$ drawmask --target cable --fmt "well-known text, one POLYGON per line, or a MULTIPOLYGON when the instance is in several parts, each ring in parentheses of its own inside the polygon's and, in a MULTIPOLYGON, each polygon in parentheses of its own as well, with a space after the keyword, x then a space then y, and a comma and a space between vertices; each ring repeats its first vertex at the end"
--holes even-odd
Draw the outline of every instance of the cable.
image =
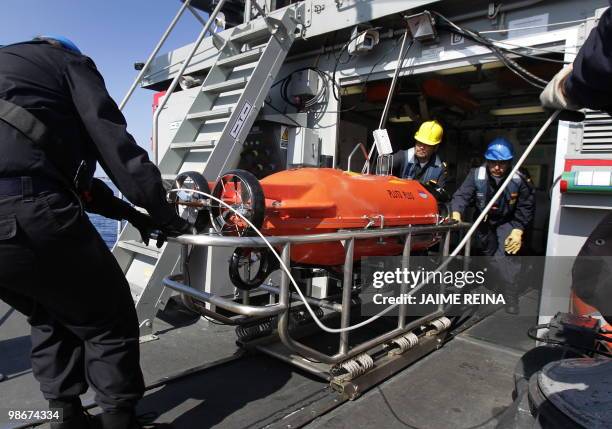
POLYGON ((509 52, 516 55, 528 57, 546 61, 551 59, 546 59, 532 55, 523 54, 517 51, 497 46, 493 41, 482 36, 477 32, 464 28, 460 27, 438 12, 432 12, 450 26, 450 31, 457 33, 484 46, 488 47, 495 56, 511 71, 531 85, 539 89, 543 89, 549 82, 531 73, 506 55, 505 52, 509 52))
MULTIPOLYGON (((347 332, 364 327, 388 313, 400 305, 394 304, 389 306, 373 316, 357 324, 344 328, 331 328, 323 324, 316 315, 298 286, 289 269, 284 263, 276 251, 259 229, 254 226, 248 219, 232 207, 219 199, 211 195, 198 190, 186 189, 171 189, 169 193, 186 192, 190 192, 199 194, 210 198, 226 207, 244 220, 262 239, 269 248, 274 256, 279 260, 280 266, 285 272, 307 310, 310 314, 317 325, 326 332, 335 333, 347 332)), ((513 177, 517 172, 547 129, 558 116, 561 111, 557 110, 550 117, 541 128, 519 159, 514 167, 502 184, 470 228, 461 241, 449 256, 446 261, 439 265, 433 272, 438 272, 446 268, 449 264, 461 251, 497 201, 510 183, 513 177)), ((406 294, 410 296, 421 290, 426 285, 426 281, 423 281, 406 294)))
POLYGON ((539 51, 545 53, 560 54, 564 54, 577 55, 579 51, 567 51, 571 48, 576 48, 580 49, 582 47, 577 45, 570 46, 560 47, 560 50, 556 50, 529 46, 521 45, 500 40, 496 40, 488 39, 497 44, 502 44, 511 46, 517 48, 530 49, 528 50, 539 51))
MULTIPOLYGON (((331 77, 333 83, 334 83, 333 91, 334 98, 338 101, 340 101, 340 95, 336 91, 336 86, 340 87, 336 82, 336 74, 340 60, 343 54, 345 49, 347 49, 351 42, 357 39, 368 30, 366 30, 359 33, 348 41, 341 49, 337 57, 335 55, 336 61, 331 77)), ((353 56, 349 55, 349 59, 342 64, 347 64, 353 56)), ((382 27, 375 27, 374 30, 380 30, 382 27)), ((369 31, 373 29, 368 29, 369 31)))
POLYGON ((298 127, 302 127, 302 125, 300 124, 292 118, 285 113, 283 112, 272 104, 271 101, 265 100, 264 101, 265 105, 266 104, 274 110, 294 123, 298 127))
POLYGON ((540 329, 545 329, 551 327, 547 324, 539 324, 541 325, 532 326, 527 330, 527 334, 531 339, 549 344, 558 345, 585 351, 602 355, 607 357, 612 358, 612 354, 592 348, 570 344, 562 341, 539 337, 534 332, 540 329))

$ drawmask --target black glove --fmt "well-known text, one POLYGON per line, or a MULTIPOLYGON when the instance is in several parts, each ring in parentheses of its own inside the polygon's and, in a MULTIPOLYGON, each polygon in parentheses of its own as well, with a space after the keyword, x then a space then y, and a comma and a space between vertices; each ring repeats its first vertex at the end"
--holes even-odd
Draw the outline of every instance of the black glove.
POLYGON ((176 215, 173 219, 160 227, 160 231, 158 235, 157 242, 157 247, 159 248, 168 237, 175 237, 186 234, 194 234, 194 227, 188 222, 184 219, 176 215))
POLYGON ((157 229, 155 224, 150 216, 135 209, 131 207, 129 212, 126 217, 126 220, 136 228, 139 232, 142 240, 144 244, 148 246, 151 233, 152 232, 157 229))

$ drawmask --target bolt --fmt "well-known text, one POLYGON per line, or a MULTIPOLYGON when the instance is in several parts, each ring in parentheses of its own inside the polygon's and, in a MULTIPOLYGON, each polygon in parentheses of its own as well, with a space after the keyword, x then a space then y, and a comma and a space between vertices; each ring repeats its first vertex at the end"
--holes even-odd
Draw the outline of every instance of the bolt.
POLYGON ((153 324, 149 321, 146 321, 145 324, 146 327, 151 327, 152 325, 153 324))

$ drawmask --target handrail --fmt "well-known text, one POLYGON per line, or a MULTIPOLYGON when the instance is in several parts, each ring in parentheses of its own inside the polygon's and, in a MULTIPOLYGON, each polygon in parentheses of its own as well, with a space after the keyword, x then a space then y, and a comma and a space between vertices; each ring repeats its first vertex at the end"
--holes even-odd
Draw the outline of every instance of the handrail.
POLYGON ((192 49, 189 54, 185 59, 181 68, 166 91, 165 95, 158 106, 154 114, 153 123, 152 150, 155 164, 158 164, 158 124, 160 114, 172 94, 176 88, 180 80, 192 59, 209 30, 211 24, 215 21, 216 17, 221 10, 226 0, 220 0, 199 35, 192 49))
POLYGON ((163 45, 178 22, 178 21, 187 7, 189 7, 191 0, 185 0, 183 4, 159 41, 147 60, 145 64, 121 102, 119 106, 120 111, 124 108, 131 96, 147 71, 151 63, 156 56, 163 45))
MULTIPOLYGON (((454 221, 453 223, 436 225, 416 226, 367 230, 348 230, 331 233, 284 236, 272 236, 266 237, 270 244, 274 246, 281 245, 288 243, 296 244, 317 243, 346 240, 354 238, 358 239, 377 238, 410 234, 415 236, 432 233, 466 229, 471 225, 467 223, 454 221)), ((169 237, 168 241, 175 242, 182 245, 205 246, 234 247, 266 247, 266 243, 259 237, 243 237, 212 235, 201 234, 199 235, 183 235, 176 237, 169 237)))
POLYGON ((237 303, 229 299, 223 298, 207 292, 194 289, 194 288, 181 282, 183 279, 183 273, 166 276, 162 281, 165 286, 178 292, 186 294, 196 299, 210 303, 216 306, 235 313, 255 317, 268 317, 280 314, 286 311, 288 307, 282 304, 276 304, 265 306, 254 306, 237 303))
POLYGON ((351 161, 353 156, 357 150, 357 149, 361 148, 366 161, 369 161, 369 156, 367 151, 363 143, 358 143, 351 152, 348 158, 347 172, 351 172, 351 161))

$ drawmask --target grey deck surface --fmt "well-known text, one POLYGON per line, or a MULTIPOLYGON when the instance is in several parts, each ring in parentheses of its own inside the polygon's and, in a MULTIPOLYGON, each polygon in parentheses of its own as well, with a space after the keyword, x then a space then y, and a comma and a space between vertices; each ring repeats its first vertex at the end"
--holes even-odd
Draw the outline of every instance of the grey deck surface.
MULTIPOLYGON (((249 355, 159 386, 149 391, 139 405, 138 413, 156 416, 156 422, 171 423, 174 428, 227 428, 298 427, 309 422, 308 428, 453 428, 495 427, 497 418, 512 401, 513 369, 523 351, 531 346, 523 334, 528 326, 535 323, 535 316, 507 316, 502 309, 464 332, 443 347, 368 392, 356 401, 344 402, 320 380, 275 359, 261 355, 249 355)), ((229 358, 237 352, 233 328, 215 325, 199 320, 189 320, 171 312, 164 321, 157 321, 161 340, 142 344, 142 365, 147 384, 187 369, 229 358)), ((30 372, 28 328, 24 318, 0 303, 0 370, 10 378, 0 384, 0 408, 45 409, 46 405, 30 372)), ((523 309, 535 305, 535 298, 529 294, 520 298, 523 309)), ((0 429, 6 427, 0 417, 0 429)))

